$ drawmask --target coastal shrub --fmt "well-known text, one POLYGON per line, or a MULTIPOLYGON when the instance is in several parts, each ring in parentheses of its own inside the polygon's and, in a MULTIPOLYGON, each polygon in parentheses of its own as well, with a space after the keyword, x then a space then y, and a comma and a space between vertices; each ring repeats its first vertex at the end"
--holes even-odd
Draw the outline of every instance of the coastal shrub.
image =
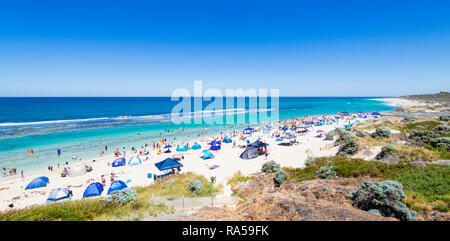
POLYGON ((191 181, 188 187, 188 190, 195 194, 196 195, 198 195, 202 190, 202 185, 203 187, 201 180, 193 180, 195 181, 191 181))
POLYGON ((368 133, 361 131, 356 131, 355 134, 357 137, 367 137, 368 135, 368 133))
POLYGON ((309 166, 313 164, 315 161, 315 159, 308 159, 310 160, 306 160, 305 165, 305 166, 309 166))
POLYGON ((342 133, 337 140, 336 139, 335 145, 340 145, 337 155, 340 156, 351 156, 357 153, 359 149, 360 144, 350 132, 342 132, 342 133))
POLYGON ((431 145, 434 147, 446 149, 448 152, 450 149, 450 137, 438 137, 440 138, 436 138, 431 141, 431 145))
POLYGON ((123 205, 135 201, 137 197, 137 192, 135 189, 131 188, 125 188, 125 189, 114 191, 112 191, 108 197, 99 200, 106 203, 123 205))
POLYGON ((409 135, 408 140, 409 142, 416 145, 420 145, 431 144, 434 140, 434 139, 439 137, 440 136, 436 133, 431 131, 423 130, 412 130, 409 135))
MULTIPOLYGON (((376 161, 368 161, 356 158, 334 157, 317 157, 312 165, 304 168, 292 168, 284 167, 283 169, 286 173, 286 180, 299 182, 311 180, 318 178, 317 171, 320 167, 325 166, 331 161, 334 163, 336 175, 342 178, 361 178, 369 176, 373 178, 379 178, 385 180, 393 180, 402 184, 406 194, 412 202, 418 202, 418 206, 422 206, 418 200, 422 200, 432 206, 437 205, 436 200, 440 200, 450 207, 450 180, 449 176, 450 170, 450 166, 436 165, 427 165, 423 167, 414 167, 413 165, 405 163, 392 164, 376 161)), ((397 146, 398 152, 402 151, 397 146)))
POLYGON ((286 177, 286 173, 284 171, 280 170, 276 172, 274 179, 275 186, 278 187, 285 181, 286 177))
POLYGON ((401 121, 404 122, 408 123, 413 122, 418 120, 418 119, 414 117, 403 117, 405 118, 401 121))
POLYGON ((383 146, 381 152, 377 155, 377 159, 381 159, 388 156, 392 155, 393 153, 397 151, 394 145, 390 144, 385 144, 387 145, 383 146))
POLYGON ((441 134, 449 134, 450 132, 450 126, 446 125, 440 125, 438 126, 437 126, 434 128, 433 129, 434 132, 437 132, 441 134))
POLYGON ((441 121, 450 121, 450 115, 442 115, 444 116, 440 116, 439 119, 441 121))
POLYGON ((316 174, 320 177, 324 179, 333 179, 337 178, 337 177, 336 173, 334 169, 335 169, 334 163, 330 161, 326 165, 321 167, 318 170, 317 168, 316 174))
POLYGON ((391 134, 390 130, 383 128, 377 128, 371 135, 372 138, 389 138, 391 134))
POLYGON ((425 121, 410 123, 406 124, 405 128, 404 126, 403 129, 403 130, 409 132, 413 130, 424 130, 431 131, 437 126, 442 124, 438 121, 435 121, 431 120, 429 121, 425 121))
POLYGON ((388 180, 375 183, 369 180, 365 180, 357 190, 349 194, 348 197, 354 201, 353 204, 360 209, 368 211, 369 210, 378 210, 380 214, 386 217, 393 217, 403 221, 414 221, 416 213, 408 208, 402 201, 405 197, 402 184, 395 181, 388 180))
POLYGON ((272 160, 263 164, 261 171, 267 174, 270 173, 274 173, 280 170, 280 165, 274 161, 272 160))

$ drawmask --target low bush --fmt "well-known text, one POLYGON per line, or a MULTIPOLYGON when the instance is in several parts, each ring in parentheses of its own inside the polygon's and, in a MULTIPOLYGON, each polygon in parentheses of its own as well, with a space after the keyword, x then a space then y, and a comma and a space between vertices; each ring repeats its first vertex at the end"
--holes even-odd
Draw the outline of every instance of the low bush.
POLYGON ((263 164, 261 171, 267 174, 270 173, 274 173, 280 170, 280 165, 274 161, 272 160, 263 164))
POLYGON ((109 196, 99 200, 106 203, 125 205, 123 204, 125 204, 136 201, 137 194, 136 190, 132 188, 126 188, 121 190, 111 192, 109 196))
POLYGON ((317 169, 316 173, 320 178, 327 179, 333 179, 337 178, 336 172, 334 171, 335 167, 333 162, 329 161, 325 166, 323 166, 318 169, 317 169))
POLYGON ((442 115, 444 116, 440 116, 439 119, 441 121, 450 121, 450 115, 442 115))
POLYGON ((278 187, 285 181, 286 177, 286 173, 284 171, 280 170, 276 172, 274 179, 275 186, 278 187))
POLYGON ((409 209, 402 201, 406 197, 401 184, 395 181, 388 180, 375 183, 367 179, 357 190, 349 194, 348 197, 353 200, 353 204, 360 209, 368 211, 371 210, 378 210, 381 215, 388 217, 393 217, 403 221, 414 221, 416 212, 409 209))
POLYGON ((188 187, 188 190, 195 194, 196 195, 200 194, 202 190, 202 185, 203 187, 201 180, 193 180, 195 181, 191 181, 188 187))
POLYGON ((388 138, 392 135, 391 134, 390 130, 383 128, 377 128, 371 135, 372 138, 388 138))
POLYGON ((376 159, 377 157, 378 160, 391 155, 397 151, 394 145, 390 144, 387 144, 383 146, 381 152, 377 155, 376 159))

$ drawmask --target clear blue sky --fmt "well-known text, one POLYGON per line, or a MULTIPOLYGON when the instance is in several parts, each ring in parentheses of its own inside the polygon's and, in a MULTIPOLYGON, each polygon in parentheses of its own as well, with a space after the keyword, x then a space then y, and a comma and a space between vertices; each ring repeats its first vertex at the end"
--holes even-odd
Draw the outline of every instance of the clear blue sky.
POLYGON ((344 0, 270 1, 218 0, 196 1, 192 0, 136 1, 23 1, 1 2, 0 11, 0 96, 169 96, 172 90, 178 88, 193 89, 193 80, 204 80, 204 88, 279 88, 282 96, 393 96, 420 93, 431 93, 450 90, 450 3, 446 1, 348 1, 344 0))

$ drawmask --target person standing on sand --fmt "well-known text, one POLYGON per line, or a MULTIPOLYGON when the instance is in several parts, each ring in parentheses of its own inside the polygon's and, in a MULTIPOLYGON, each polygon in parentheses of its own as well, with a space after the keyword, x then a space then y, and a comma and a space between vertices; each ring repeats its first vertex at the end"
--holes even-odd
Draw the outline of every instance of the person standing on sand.
POLYGON ((21 172, 21 178, 24 179, 24 173, 22 169, 21 172))
POLYGON ((106 181, 104 177, 104 175, 102 175, 101 178, 101 182, 103 187, 106 186, 106 181))

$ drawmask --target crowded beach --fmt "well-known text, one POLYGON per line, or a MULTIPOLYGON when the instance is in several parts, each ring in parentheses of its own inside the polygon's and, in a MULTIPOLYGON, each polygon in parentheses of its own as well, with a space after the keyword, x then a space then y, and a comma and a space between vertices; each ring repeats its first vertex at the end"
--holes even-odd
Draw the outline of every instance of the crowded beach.
MULTIPOLYGON (((213 136, 207 136, 200 132, 192 140, 176 143, 163 138, 157 141, 149 141, 137 148, 133 147, 129 150, 123 147, 114 148, 113 154, 109 154, 107 146, 101 147, 99 157, 89 160, 79 160, 75 157, 56 167, 48 166, 46 170, 39 171, 31 174, 18 176, 16 169, 10 168, 9 175, 7 169, 3 168, 3 177, 9 176, 0 180, 0 210, 23 208, 28 206, 102 196, 107 196, 110 192, 128 187, 147 186, 167 176, 187 172, 192 172, 202 175, 215 184, 223 187, 219 195, 227 196, 231 195, 231 190, 226 181, 238 171, 245 175, 249 175, 259 172, 263 163, 269 160, 276 160, 281 166, 292 167, 303 167, 306 160, 313 156, 334 156, 337 151, 330 140, 326 140, 325 134, 337 128, 345 129, 368 119, 378 118, 380 113, 376 112, 368 113, 345 113, 330 115, 296 117, 286 120, 263 124, 255 127, 245 127, 240 130, 235 129, 213 136)), ((61 155, 63 150, 58 149, 56 155, 61 155)), ((29 149, 26 153, 32 155, 29 149)))

